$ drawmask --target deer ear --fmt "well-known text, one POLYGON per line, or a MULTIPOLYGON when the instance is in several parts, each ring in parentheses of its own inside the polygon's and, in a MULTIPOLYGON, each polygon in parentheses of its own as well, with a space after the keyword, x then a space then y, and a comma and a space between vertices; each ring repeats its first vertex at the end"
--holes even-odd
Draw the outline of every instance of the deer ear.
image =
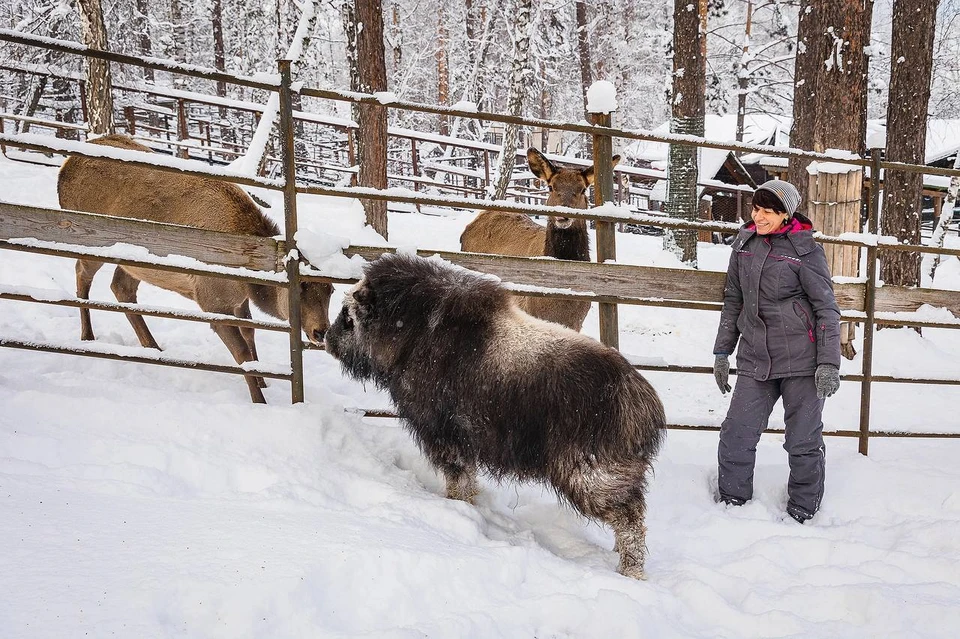
POLYGON ((551 179, 556 172, 555 168, 549 160, 539 151, 535 148, 531 147, 527 149, 527 157, 528 165, 532 173, 538 178, 547 182, 551 179))
POLYGON ((595 174, 594 167, 592 166, 582 170, 581 174, 588 187, 594 183, 595 174))
MULTIPOLYGON (((593 166, 588 168, 581 171, 581 174, 588 185, 592 185, 594 183, 595 175, 595 171, 593 166)), ((612 162, 611 166, 612 168, 617 166, 621 159, 621 155, 615 155, 611 158, 612 162)))

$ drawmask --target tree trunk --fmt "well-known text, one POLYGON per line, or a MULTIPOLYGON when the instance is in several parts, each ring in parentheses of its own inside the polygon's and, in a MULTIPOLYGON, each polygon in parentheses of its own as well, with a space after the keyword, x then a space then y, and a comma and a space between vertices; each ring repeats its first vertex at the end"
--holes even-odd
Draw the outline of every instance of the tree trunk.
MULTIPOLYGON (((109 62, 93 58, 87 58, 88 66, 86 88, 88 122, 91 134, 104 135, 114 133, 113 114, 113 104, 111 91, 112 80, 109 62)), ((84 43, 89 47, 101 50, 108 50, 107 37, 100 0, 78 0, 81 18, 81 27, 84 43)))
MULTIPOLYGON (((381 0, 354 0, 343 4, 344 25, 347 38, 347 55, 349 64, 352 90, 365 93, 382 92, 387 89, 381 0)), ((359 169, 358 176, 358 185, 382 189, 387 187, 386 153, 387 149, 387 125, 386 108, 378 105, 359 105, 353 109, 359 127, 357 136, 359 169)), ((387 240, 388 235, 386 201, 368 199, 363 201, 367 224, 387 240)))
MULTIPOLYGON (((834 2, 803 2, 799 11, 798 42, 795 70, 794 117, 790 143, 792 147, 822 152, 829 148, 849 150, 862 156, 865 150, 867 80, 867 59, 865 48, 869 43, 873 1, 869 0, 838 0, 834 2)), ((809 161, 790 159, 788 179, 801 193, 801 209, 805 211, 808 198, 808 177, 806 171, 809 161)))
POLYGON ((744 40, 742 48, 742 55, 737 67, 738 83, 737 106, 737 118, 735 139, 739 142, 743 141, 744 126, 747 97, 747 92, 749 88, 749 82, 747 64, 752 26, 752 22, 753 2, 748 0, 747 4, 744 40))
MULTIPOLYGON (((55 102, 65 106, 58 110, 58 119, 69 124, 76 124, 78 121, 78 107, 73 84, 64 78, 54 77, 52 83, 55 102)), ((57 137, 72 140, 79 140, 80 138, 78 131, 71 129, 58 130, 57 137)))
POLYGON ((576 18, 577 40, 582 91, 584 113, 587 118, 587 91, 592 83, 592 66, 587 19, 587 9, 585 0, 578 0, 575 2, 576 18))
MULTIPOLYGON (((169 56, 175 60, 185 62, 184 48, 186 45, 186 26, 184 22, 183 8, 181 4, 182 0, 170 0, 170 17, 173 34, 169 52, 169 56)), ((186 88, 186 76, 176 73, 172 75, 172 83, 174 88, 182 90, 186 88)))
MULTIPOLYGON (((484 86, 483 78, 485 70, 484 62, 492 41, 491 31, 500 0, 492 0, 492 7, 481 3, 479 7, 471 0, 466 0, 465 6, 467 11, 466 32, 468 43, 468 54, 470 61, 470 71, 465 81, 461 100, 474 102, 479 110, 483 110, 484 86)), ((473 135, 475 139, 481 139, 481 128, 477 120, 469 119, 464 123, 461 118, 456 118, 453 123, 451 135, 457 137, 460 127, 465 126, 473 135)))
POLYGON ((823 3, 822 30, 821 36, 825 53, 817 85, 813 150, 822 151, 831 148, 848 150, 863 156, 865 152, 867 80, 868 60, 864 49, 869 45, 873 1, 843 0, 838 2, 823 3))
MULTIPOLYGON (((817 8, 821 3, 805 0, 800 4, 799 11, 797 45, 795 61, 793 113, 789 146, 806 150, 813 150, 816 96, 817 84, 821 64, 826 56, 822 46, 823 42, 819 35, 821 31, 820 23, 821 11, 817 8)), ((806 209, 808 190, 808 178, 806 169, 809 164, 808 160, 789 158, 788 181, 798 189, 801 197, 801 208, 806 209)))
MULTIPOLYGON (((704 136, 706 57, 706 22, 707 0, 698 0, 695 4, 686 0, 674 0, 673 73, 671 133, 704 136)), ((669 153, 669 178, 667 212, 670 217, 694 221, 698 219, 698 148, 671 143, 669 153)), ((667 230, 664 236, 664 248, 677 254, 683 262, 696 266, 697 252, 697 231, 690 229, 667 230)))
MULTIPOLYGON (((152 56, 152 43, 150 35, 149 10, 149 5, 148 0, 136 0, 137 24, 135 31, 139 33, 139 51, 142 56, 152 56)), ((143 75, 145 80, 152 83, 154 82, 154 70, 149 68, 143 68, 143 75)))
MULTIPOLYGON (((437 66, 437 103, 444 106, 449 105, 449 72, 448 57, 449 37, 443 3, 437 3, 438 20, 437 25, 437 48, 435 53, 437 66)), ((448 115, 440 115, 439 120, 439 131, 441 135, 448 135, 450 131, 450 121, 448 115)))
MULTIPOLYGON (((532 0, 517 0, 514 21, 516 37, 515 42, 507 109, 510 114, 518 116, 521 114, 525 89, 525 78, 528 74, 529 47, 533 24, 531 17, 532 0)), ((518 145, 519 126, 509 123, 505 128, 500 159, 494 182, 493 199, 504 199, 512 177, 518 145)))
MULTIPOLYGON (((29 78, 28 88, 25 94, 20 115, 27 117, 33 117, 46 86, 47 82, 47 75, 30 75, 29 78)), ((15 128, 24 133, 29 132, 31 124, 29 121, 15 122, 15 128)))
MULTIPOLYGON (((954 209, 960 196, 960 177, 952 175, 947 194, 931 239, 931 246, 942 248, 943 246, 948 224, 952 220, 954 209)), ((932 283, 937 268, 941 260, 941 254, 924 256, 930 261, 929 275, 932 283)), ((954 158, 953 169, 960 169, 960 151, 954 158)))
MULTIPOLYGON (((212 0, 211 9, 211 15, 214 50, 214 65, 217 70, 221 71, 225 71, 225 49, 222 24, 222 0, 212 0)), ((218 81, 216 85, 217 96, 226 97, 226 82, 218 81)), ((220 117, 224 117, 222 111, 220 117)))
MULTIPOLYGON (((924 165, 927 110, 930 94, 936 9, 936 3, 928 0, 894 0, 891 51, 891 66, 887 115, 886 160, 924 165)), ((884 179, 884 204, 881 217, 881 233, 912 244, 920 244, 920 217, 922 197, 922 174, 887 170, 884 179)), ((919 286, 921 257, 919 253, 885 252, 881 254, 880 277, 885 283, 904 286, 919 286)))
POLYGON ((400 22, 400 11, 398 2, 393 2, 391 8, 392 18, 392 22, 390 42, 393 56, 393 74, 395 79, 399 77, 402 61, 402 46, 403 40, 402 36, 403 32, 400 22))

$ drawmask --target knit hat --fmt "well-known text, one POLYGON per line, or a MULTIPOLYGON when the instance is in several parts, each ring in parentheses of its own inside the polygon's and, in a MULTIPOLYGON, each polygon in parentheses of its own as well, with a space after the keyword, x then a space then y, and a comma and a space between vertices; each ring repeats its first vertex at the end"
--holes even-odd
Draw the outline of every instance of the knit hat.
POLYGON ((800 202, 800 195, 797 189, 791 183, 781 180, 774 179, 766 182, 759 186, 757 191, 764 190, 774 194, 783 205, 788 219, 792 218, 798 207, 800 202))

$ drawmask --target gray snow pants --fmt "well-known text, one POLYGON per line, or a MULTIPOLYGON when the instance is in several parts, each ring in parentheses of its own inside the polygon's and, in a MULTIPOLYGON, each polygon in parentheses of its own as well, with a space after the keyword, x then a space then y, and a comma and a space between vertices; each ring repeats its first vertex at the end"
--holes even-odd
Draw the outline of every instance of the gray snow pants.
POLYGON ((825 450, 822 434, 822 412, 824 401, 816 396, 815 377, 791 377, 761 381, 742 375, 737 377, 736 385, 727 415, 721 427, 718 455, 719 469, 718 486, 721 499, 733 503, 742 503, 752 498, 754 471, 757 444, 777 400, 782 396, 785 414, 785 442, 783 446, 789 455, 788 512, 798 512, 806 518, 812 517, 819 508, 824 488, 825 450))

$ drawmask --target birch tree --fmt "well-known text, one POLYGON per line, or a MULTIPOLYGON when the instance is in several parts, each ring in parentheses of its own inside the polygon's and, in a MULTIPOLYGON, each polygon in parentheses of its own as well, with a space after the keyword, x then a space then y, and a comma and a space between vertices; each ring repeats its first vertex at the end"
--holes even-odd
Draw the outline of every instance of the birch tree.
MULTIPOLYGON (((108 61, 87 57, 87 81, 85 85, 89 128, 91 133, 101 135, 109 134, 114 132, 113 114, 112 81, 110 65, 108 61)), ((107 35, 100 0, 78 0, 81 20, 81 30, 84 42, 90 48, 108 51, 107 35)))
MULTIPOLYGON (((271 92, 246 153, 230 164, 230 168, 237 172, 245 174, 256 174, 266 154, 269 138, 277 119, 279 108, 279 92, 271 92)), ((315 7, 316 0, 304 0, 301 6, 302 10, 296 31, 293 36, 289 47, 283 57, 292 61, 292 69, 295 74, 298 70, 298 64, 309 42, 309 37, 317 18, 315 7)))
MULTIPOLYGON (((149 5, 148 0, 136 0, 136 7, 134 31, 139 32, 139 53, 144 56, 152 56, 152 40, 150 34, 149 5)), ((154 82, 154 70, 150 68, 143 68, 143 76, 146 81, 150 82, 154 82)), ((214 0, 218 4, 220 0, 214 0)))
MULTIPOLYGON (((522 110, 527 78, 529 74, 529 52, 530 38, 535 25, 532 15, 532 0, 517 0, 514 16, 514 51, 511 69, 509 95, 507 102, 507 110, 510 114, 519 116, 522 110)), ((519 126, 509 123, 505 128, 500 156, 493 186, 493 199, 504 199, 511 180, 517 154, 519 126)))
MULTIPOLYGON (((891 51, 891 65, 887 113, 886 160, 923 165, 925 158, 927 108, 929 104, 937 1, 925 0, 894 0, 891 51)), ((884 173, 884 201, 880 226, 882 234, 896 237, 903 242, 920 244, 920 221, 923 181, 923 174, 888 170, 884 173)), ((881 253, 880 276, 885 283, 907 286, 920 285, 921 254, 896 251, 881 253)))
POLYGON ((577 48, 579 56, 579 66, 582 91, 584 118, 587 113, 587 99, 586 94, 593 81, 592 72, 592 65, 587 16, 587 4, 585 0, 576 0, 575 5, 577 48))
MULTIPOLYGON (((931 239, 931 245, 938 248, 942 248, 944 243, 948 224, 952 217, 960 195, 960 177, 955 175, 951 177, 948 191, 931 239)), ((923 259, 929 261, 929 267, 928 272, 930 280, 933 281, 938 266, 941 260, 941 254, 932 255, 925 254, 923 259)), ((954 158, 953 169, 960 169, 960 150, 954 158)))

